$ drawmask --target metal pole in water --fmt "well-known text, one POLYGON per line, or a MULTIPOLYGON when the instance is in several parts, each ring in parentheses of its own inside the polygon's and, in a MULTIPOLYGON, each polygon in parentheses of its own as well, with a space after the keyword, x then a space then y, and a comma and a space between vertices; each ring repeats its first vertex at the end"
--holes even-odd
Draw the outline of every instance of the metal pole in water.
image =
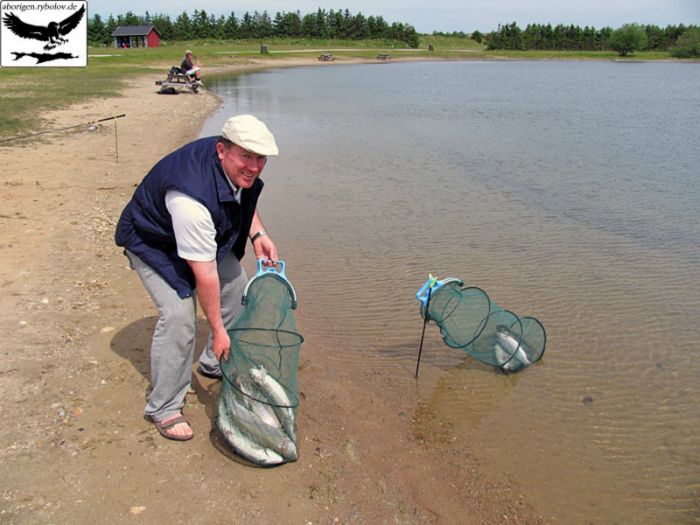
POLYGON ((431 295, 431 291, 432 287, 428 287, 428 293, 425 310, 424 319, 421 338, 420 343, 416 369, 415 374, 415 378, 417 378, 418 374, 423 345, 425 332, 428 319, 428 314, 430 302, 431 295))

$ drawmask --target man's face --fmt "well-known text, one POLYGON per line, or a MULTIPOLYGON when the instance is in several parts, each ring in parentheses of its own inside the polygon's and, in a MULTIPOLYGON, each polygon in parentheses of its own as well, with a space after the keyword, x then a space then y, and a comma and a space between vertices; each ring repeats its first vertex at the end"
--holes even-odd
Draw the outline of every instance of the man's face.
POLYGON ((218 155, 225 173, 237 188, 250 188, 261 173, 266 163, 267 157, 256 154, 244 149, 238 145, 234 144, 227 148, 223 143, 217 143, 217 149, 218 155))

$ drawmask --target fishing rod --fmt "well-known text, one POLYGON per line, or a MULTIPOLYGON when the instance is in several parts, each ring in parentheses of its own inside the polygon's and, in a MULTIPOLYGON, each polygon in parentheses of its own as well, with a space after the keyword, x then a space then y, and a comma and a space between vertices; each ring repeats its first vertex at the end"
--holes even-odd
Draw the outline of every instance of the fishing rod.
MULTIPOLYGON (((4 139, 0 140, 0 143, 3 143, 11 141, 34 137, 44 134, 72 129, 88 125, 95 124, 111 120, 115 120, 115 127, 116 125, 116 119, 126 117, 126 114, 121 114, 100 119, 62 128, 53 129, 31 134, 4 139)), ((115 136, 116 134, 116 126, 115 128, 115 136)))

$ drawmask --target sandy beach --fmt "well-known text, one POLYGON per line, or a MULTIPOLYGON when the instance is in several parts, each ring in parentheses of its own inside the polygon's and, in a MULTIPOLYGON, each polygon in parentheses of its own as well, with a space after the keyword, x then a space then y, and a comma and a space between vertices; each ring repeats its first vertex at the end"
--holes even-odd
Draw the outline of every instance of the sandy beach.
MULTIPOLYGON (((0 368, 0 388, 3 394, 0 457, 2 484, 0 523, 194 523, 201 524, 250 523, 328 524, 333 523, 419 523, 468 524, 549 522, 531 507, 516 485, 471 454, 468 445, 449 438, 439 422, 418 428, 415 423, 416 401, 404 392, 385 393, 391 385, 342 370, 328 378, 326 355, 338 341, 307 339, 303 346, 298 379, 302 402, 298 411, 299 461, 269 470, 254 467, 230 454, 214 427, 213 418, 220 383, 193 373, 192 388, 184 412, 194 427, 195 439, 185 443, 164 440, 142 414, 148 383, 148 350, 157 312, 113 239, 115 223, 137 184, 159 158, 197 136, 204 121, 220 102, 205 89, 197 95, 159 96, 154 82, 159 77, 147 75, 131 81, 119 97, 91 101, 45 116, 45 128, 60 128, 124 113, 127 117, 101 124, 94 131, 85 126, 0 148, 2 208, 0 212, 0 266, 3 364, 0 368)), ((306 65, 335 66, 315 59, 275 60, 274 67, 306 65)), ((300 330, 313 321, 301 307, 297 319, 300 330)), ((268 62, 240 65, 230 71, 268 67, 268 62)), ((208 328, 202 316, 198 340, 203 343, 208 328)))

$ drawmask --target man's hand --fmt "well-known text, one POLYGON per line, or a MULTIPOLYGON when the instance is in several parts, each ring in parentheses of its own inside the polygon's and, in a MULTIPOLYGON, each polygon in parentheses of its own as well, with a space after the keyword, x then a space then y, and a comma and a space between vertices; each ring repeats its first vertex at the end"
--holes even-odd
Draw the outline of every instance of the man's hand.
POLYGON ((220 361, 223 355, 224 360, 228 359, 231 344, 230 342, 230 338, 226 330, 222 330, 213 333, 213 339, 212 350, 215 355, 220 361))
POLYGON ((271 260, 276 262, 278 260, 277 249, 275 244, 268 235, 266 235, 257 238, 253 243, 253 246, 256 257, 258 259, 262 258, 271 260))

